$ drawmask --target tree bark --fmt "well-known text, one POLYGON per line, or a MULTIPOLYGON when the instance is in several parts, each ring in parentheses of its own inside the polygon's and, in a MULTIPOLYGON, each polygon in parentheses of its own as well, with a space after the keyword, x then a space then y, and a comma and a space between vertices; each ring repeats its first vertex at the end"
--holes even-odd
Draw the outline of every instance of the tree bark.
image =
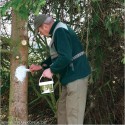
POLYGON ((11 37, 11 48, 10 71, 10 87, 9 104, 9 120, 8 118, 9 125, 16 125, 16 124, 20 125, 24 125, 24 122, 27 123, 28 119, 27 99, 28 89, 28 77, 26 76, 25 80, 21 83, 15 76, 15 72, 17 67, 21 65, 27 66, 28 58, 28 44, 27 46, 28 41, 27 24, 26 26, 27 21, 23 19, 20 18, 17 13, 13 10, 12 11, 12 20, 11 37), (27 43, 24 45, 22 45, 22 40, 25 40, 27 43))

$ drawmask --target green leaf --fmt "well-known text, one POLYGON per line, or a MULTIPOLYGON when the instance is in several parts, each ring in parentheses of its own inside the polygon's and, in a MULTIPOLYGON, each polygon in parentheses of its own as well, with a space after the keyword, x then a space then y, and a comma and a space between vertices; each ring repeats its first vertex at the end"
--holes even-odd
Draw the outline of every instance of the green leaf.
POLYGON ((9 8, 11 5, 12 1, 8 1, 10 2, 7 2, 4 6, 0 8, 0 11, 2 16, 6 14, 6 12, 9 8))
POLYGON ((22 0, 12 0, 12 2, 11 7, 18 11, 21 6, 22 6, 23 2, 22 0))
POLYGON ((112 26, 111 17, 110 16, 106 16, 108 17, 106 18, 104 23, 105 27, 108 31, 110 37, 112 34, 112 26))
POLYGON ((38 5, 36 11, 35 10, 35 15, 38 15, 41 8, 41 6, 45 5, 45 0, 40 0, 42 1, 38 3, 40 4, 36 4, 38 5))
POLYGON ((27 19, 28 17, 29 12, 24 4, 19 10, 18 12, 20 16, 24 19, 27 19))
POLYGON ((101 0, 92 0, 92 2, 99 2, 101 0))
POLYGON ((94 26, 98 25, 99 19, 99 13, 95 13, 93 16, 93 25, 96 25, 94 26))
POLYGON ((47 1, 43 0, 38 0, 34 1, 34 4, 33 1, 27 0, 23 1, 25 0, 12 0, 8 2, 4 5, 4 6, 0 8, 0 10, 2 14, 0 15, 5 15, 5 14, 8 8, 9 9, 11 6, 15 11, 16 9, 17 14, 18 12, 19 14, 22 18, 27 19, 29 15, 29 14, 31 10, 34 14, 35 12, 35 15, 38 15, 40 10, 43 5, 45 5, 45 2, 47 1))
POLYGON ((121 61, 124 65, 125 63, 125 53, 124 56, 122 60, 121 61))

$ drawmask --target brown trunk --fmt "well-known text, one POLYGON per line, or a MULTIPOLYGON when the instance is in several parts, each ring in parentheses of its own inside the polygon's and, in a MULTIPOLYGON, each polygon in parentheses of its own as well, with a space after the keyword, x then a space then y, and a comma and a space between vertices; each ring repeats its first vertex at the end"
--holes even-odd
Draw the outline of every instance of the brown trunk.
POLYGON ((26 21, 22 19, 13 11, 12 12, 12 24, 11 39, 12 37, 11 46, 11 50, 12 52, 10 62, 11 63, 10 68, 10 75, 11 73, 10 80, 10 87, 9 104, 9 125, 20 124, 18 125, 23 124, 21 125, 25 124, 22 122, 27 122, 28 118, 27 102, 28 80, 26 76, 25 80, 21 83, 19 82, 15 76, 15 72, 17 67, 21 65, 23 65, 27 66, 28 58, 28 46, 26 45, 22 45, 21 41, 24 40, 25 40, 28 42, 27 28, 26 21))

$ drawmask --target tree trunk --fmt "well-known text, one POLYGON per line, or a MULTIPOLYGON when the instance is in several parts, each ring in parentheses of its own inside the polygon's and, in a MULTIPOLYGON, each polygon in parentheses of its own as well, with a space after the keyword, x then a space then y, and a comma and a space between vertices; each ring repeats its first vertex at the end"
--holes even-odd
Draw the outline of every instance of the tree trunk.
POLYGON ((20 82, 15 76, 15 72, 17 67, 21 65, 27 66, 28 58, 28 45, 27 47, 28 39, 27 27, 26 23, 27 21, 23 19, 20 18, 17 13, 13 10, 12 13, 12 22, 11 39, 11 52, 10 67, 10 87, 9 104, 9 125, 15 125, 13 124, 23 125, 25 121, 26 123, 28 119, 27 101, 28 85, 28 80, 27 75, 23 82, 20 82), (24 43, 22 45, 22 41, 23 39, 24 43))

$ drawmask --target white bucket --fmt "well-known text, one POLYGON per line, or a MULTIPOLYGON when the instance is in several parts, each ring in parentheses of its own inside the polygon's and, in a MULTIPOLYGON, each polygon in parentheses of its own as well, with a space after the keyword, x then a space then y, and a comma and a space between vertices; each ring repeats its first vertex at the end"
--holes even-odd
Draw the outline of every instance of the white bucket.
POLYGON ((39 80, 39 87, 40 85, 41 94, 50 93, 54 92, 53 85, 54 81, 53 83, 53 79, 50 79, 44 78, 42 75, 39 80), (45 79, 46 79, 46 80, 45 81, 45 79))

